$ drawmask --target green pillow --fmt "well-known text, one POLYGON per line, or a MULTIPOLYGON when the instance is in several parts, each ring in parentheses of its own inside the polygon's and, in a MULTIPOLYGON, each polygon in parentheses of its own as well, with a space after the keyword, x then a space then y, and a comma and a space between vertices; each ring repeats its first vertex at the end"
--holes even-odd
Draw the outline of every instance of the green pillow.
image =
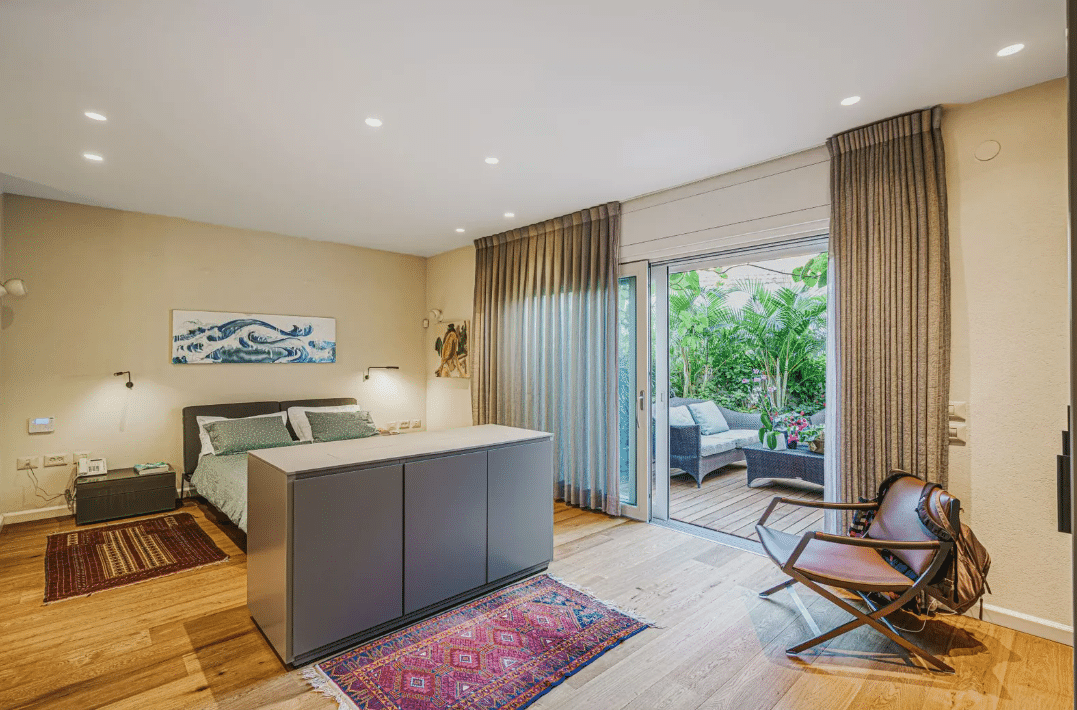
POLYGON ((378 432, 369 412, 324 412, 308 411, 306 415, 311 427, 314 442, 323 442, 356 439, 375 436, 378 432))
POLYGON ((730 427, 721 411, 713 401, 705 401, 701 403, 688 404, 688 408, 697 424, 699 424, 701 435, 711 435, 729 431, 730 427))
POLYGON ((240 453, 252 450, 293 445, 294 441, 281 417, 254 417, 250 418, 223 420, 209 423, 205 426, 216 455, 224 455, 240 453))

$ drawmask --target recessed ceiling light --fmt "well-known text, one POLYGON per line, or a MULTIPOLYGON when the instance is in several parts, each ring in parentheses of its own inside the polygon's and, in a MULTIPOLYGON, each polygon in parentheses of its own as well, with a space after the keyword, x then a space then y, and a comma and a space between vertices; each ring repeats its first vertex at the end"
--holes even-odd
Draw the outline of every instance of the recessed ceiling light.
POLYGON ((87 152, 83 154, 84 158, 87 160, 95 162, 99 162, 103 161, 103 157, 101 155, 87 152))
POLYGON ((91 111, 87 111, 83 113, 86 117, 96 121, 107 121, 106 117, 102 114, 95 112, 91 111))
POLYGON ((461 233, 465 232, 465 229, 463 228, 456 228, 455 232, 461 233))
POLYGON ((380 127, 384 123, 380 119, 372 117, 365 118, 365 122, 368 126, 375 127, 380 127))
POLYGON ((1025 48, 1025 45, 1021 43, 1017 43, 1003 48, 997 52, 997 56, 1002 57, 1013 55, 1021 51, 1025 48))
POLYGON ((858 96, 853 96, 844 99, 841 101, 841 105, 846 106, 851 106, 857 103, 862 99, 858 96))
POLYGON ((515 217, 515 214, 511 212, 506 212, 505 214, 504 212, 504 217, 508 218, 512 218, 515 217))
POLYGON ((491 165, 495 165, 499 163, 499 159, 495 157, 487 157, 485 160, 486 163, 491 165))

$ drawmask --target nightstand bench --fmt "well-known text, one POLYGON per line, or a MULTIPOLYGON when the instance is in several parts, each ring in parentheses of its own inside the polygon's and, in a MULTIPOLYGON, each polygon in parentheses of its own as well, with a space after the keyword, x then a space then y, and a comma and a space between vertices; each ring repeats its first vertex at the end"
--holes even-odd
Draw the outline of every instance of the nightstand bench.
POLYGON ((133 468, 110 470, 102 476, 76 478, 75 486, 76 523, 81 524, 93 523, 163 511, 170 511, 176 509, 176 474, 174 470, 142 475, 137 474, 133 468))

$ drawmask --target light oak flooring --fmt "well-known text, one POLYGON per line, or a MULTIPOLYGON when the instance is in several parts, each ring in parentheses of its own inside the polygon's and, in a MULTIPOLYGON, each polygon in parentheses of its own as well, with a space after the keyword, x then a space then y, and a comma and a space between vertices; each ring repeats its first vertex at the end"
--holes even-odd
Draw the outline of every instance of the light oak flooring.
MULTIPOLYGON (((864 628, 828 643, 821 654, 789 659, 782 650, 809 633, 785 591, 763 601, 756 593, 783 576, 763 557, 665 529, 556 505, 554 574, 590 590, 598 597, 636 611, 659 624, 615 648, 537 701, 534 709, 650 710, 660 708, 692 710, 940 709, 1045 710, 1072 708, 1071 648, 965 617, 932 619, 919 640, 958 669, 956 677, 935 674, 913 666, 888 642, 864 628)), ((75 527, 70 518, 7 526, 0 536, 0 708, 132 708, 334 709, 335 703, 309 690, 298 674, 283 667, 248 617, 245 607, 245 556, 207 509, 189 501, 186 506, 231 558, 227 563, 42 607, 45 535, 75 527)), ((821 624, 836 624, 844 615, 806 591, 801 594, 821 624)))
MULTIPOLYGON (((695 480, 686 474, 670 477, 670 517, 675 520, 759 542, 754 527, 770 502, 776 496, 817 501, 823 500, 822 492, 816 488, 782 484, 780 479, 770 484, 756 483, 754 488, 747 487, 747 467, 739 462, 722 468, 706 477, 698 489, 695 480)), ((823 511, 784 505, 776 509, 767 526, 793 534, 823 529, 823 511)))

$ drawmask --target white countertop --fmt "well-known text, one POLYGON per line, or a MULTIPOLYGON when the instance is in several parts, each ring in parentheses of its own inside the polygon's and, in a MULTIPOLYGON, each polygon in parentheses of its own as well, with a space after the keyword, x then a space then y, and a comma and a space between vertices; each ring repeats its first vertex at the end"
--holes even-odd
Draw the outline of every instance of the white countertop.
POLYGON ((452 453, 551 438, 552 433, 495 425, 482 425, 437 431, 427 431, 389 436, 378 436, 351 440, 300 445, 251 451, 249 455, 256 457, 283 472, 289 474, 357 465, 365 465, 410 458, 452 453))

